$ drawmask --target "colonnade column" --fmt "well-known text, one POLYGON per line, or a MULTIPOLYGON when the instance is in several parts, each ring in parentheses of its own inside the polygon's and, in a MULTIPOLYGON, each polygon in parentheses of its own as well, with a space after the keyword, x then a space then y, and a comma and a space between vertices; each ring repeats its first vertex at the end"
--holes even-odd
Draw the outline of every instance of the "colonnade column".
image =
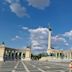
POLYGON ((70 60, 72 56, 71 53, 70 51, 70 53, 70 60))
POLYGON ((21 54, 21 60, 23 60, 23 51, 21 54))
POLYGON ((69 53, 67 51, 67 59, 69 59, 69 53))
POLYGON ((71 60, 72 58, 72 51, 71 53, 71 60))
POLYGON ((56 58, 58 58, 57 53, 56 54, 56 58))
POLYGON ((13 57, 15 61, 16 57, 15 54, 16 56, 16 52, 15 50, 13 54, 14 54, 13 57))
POLYGON ((60 58, 60 53, 58 53, 58 58, 60 58))

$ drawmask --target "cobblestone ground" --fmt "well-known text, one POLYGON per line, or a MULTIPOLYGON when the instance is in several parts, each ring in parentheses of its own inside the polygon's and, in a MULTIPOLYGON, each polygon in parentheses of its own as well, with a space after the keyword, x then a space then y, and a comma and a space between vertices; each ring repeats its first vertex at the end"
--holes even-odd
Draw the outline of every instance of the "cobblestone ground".
POLYGON ((72 72, 72 71, 70 68, 69 70, 68 63, 61 63, 51 62, 47 62, 33 61, 8 61, 6 62, 0 62, 0 72, 72 72))

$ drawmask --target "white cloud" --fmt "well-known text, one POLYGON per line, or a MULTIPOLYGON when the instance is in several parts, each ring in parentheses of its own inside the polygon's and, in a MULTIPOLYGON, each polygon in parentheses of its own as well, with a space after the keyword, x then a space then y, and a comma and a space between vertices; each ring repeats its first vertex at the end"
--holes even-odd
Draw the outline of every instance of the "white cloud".
POLYGON ((19 3, 21 1, 19 0, 5 0, 6 2, 10 4, 15 3, 19 3))
POLYGON ((30 29, 28 30, 32 33, 38 33, 47 34, 48 33, 48 29, 46 28, 42 28, 40 27, 36 29, 30 29))
POLYGON ((36 46, 32 49, 35 50, 43 50, 43 48, 38 46, 39 47, 36 46))
POLYGON ((20 0, 6 0, 7 3, 9 3, 9 7, 11 11, 12 12, 16 14, 17 16, 21 17, 25 16, 29 17, 29 15, 28 15, 25 7, 21 5, 20 0))
POLYGON ((70 45, 68 44, 70 43, 65 43, 66 46, 70 45))
POLYGON ((62 42, 66 43, 66 39, 57 35, 55 36, 53 36, 52 39, 53 41, 58 42, 62 42))
MULTIPOLYGON (((46 28, 40 28, 40 27, 36 29, 29 29, 30 34, 31 32, 31 37, 32 49, 34 50, 38 50, 36 51, 41 50, 42 51, 43 50, 44 51, 45 49, 45 52, 47 48, 47 44, 48 40, 47 42, 48 36, 48 29, 46 28)), ((39 52, 40 52, 41 51, 39 51, 39 52)))
POLYGON ((15 37, 11 39, 13 41, 22 39, 23 38, 17 35, 15 37))
POLYGON ((22 29, 24 30, 28 30, 28 27, 24 27, 23 25, 22 29))
POLYGON ((30 6, 31 5, 33 7, 40 9, 44 10, 42 9, 44 9, 50 5, 50 0, 27 0, 30 6))
POLYGON ((16 14, 16 15, 20 17, 25 16, 27 16, 26 9, 27 8, 23 7, 18 3, 14 3, 10 5, 10 8, 12 12, 16 14))
POLYGON ((70 49, 72 50, 72 46, 70 49))
MULTIPOLYGON (((32 49, 34 50, 34 49, 37 49, 38 50, 39 49, 40 50, 41 49, 41 50, 47 50, 47 46, 48 46, 48 29, 46 28, 29 29, 29 32, 31 33, 31 43, 32 43, 32 49)), ((59 35, 52 36, 52 47, 56 49, 68 49, 71 48, 72 45, 71 44, 71 42, 72 40, 68 39, 63 35, 70 32, 65 32, 64 34, 59 34, 59 35)), ((67 34, 68 36, 71 36, 71 34, 69 34, 69 35, 67 34)), ((71 31, 70 31, 71 32, 71 31)))
MULTIPOLYGON (((28 15, 26 7, 21 4, 21 0, 6 0, 4 1, 8 4, 11 11, 12 12, 16 14, 17 16, 22 17, 26 16, 26 17, 30 18, 29 13, 28 15)), ((36 8, 44 10, 42 9, 44 9, 50 5, 50 0, 25 0, 29 3, 28 4, 36 8)))
POLYGON ((58 49, 63 49, 67 48, 68 50, 69 46, 68 48, 69 44, 68 41, 65 37, 61 36, 64 34, 59 34, 61 35, 52 36, 52 44, 54 48, 58 49), (56 48, 56 47, 57 47, 58 48, 56 48))
POLYGON ((11 3, 12 3, 12 0, 6 0, 6 2, 11 3))
POLYGON ((38 41, 34 40, 32 42, 32 46, 34 46, 34 47, 39 45, 38 41))
POLYGON ((63 35, 63 36, 68 37, 70 39, 72 39, 72 30, 68 32, 65 32, 63 35))

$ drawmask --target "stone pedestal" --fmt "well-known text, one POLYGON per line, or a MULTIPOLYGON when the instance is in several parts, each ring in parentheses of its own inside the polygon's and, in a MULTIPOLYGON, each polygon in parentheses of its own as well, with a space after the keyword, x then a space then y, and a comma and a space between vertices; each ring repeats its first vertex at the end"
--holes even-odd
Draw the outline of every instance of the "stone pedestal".
POLYGON ((31 49, 30 48, 26 48, 25 51, 25 56, 24 60, 29 61, 31 60, 31 49))
POLYGON ((50 57, 43 57, 40 59, 38 60, 41 61, 47 61, 58 60, 56 59, 58 58, 54 57, 48 56, 50 57))
POLYGON ((0 45, 0 61, 4 61, 4 55, 5 47, 2 45, 0 45))
POLYGON ((30 58, 21 58, 22 61, 30 61, 32 59, 30 58))

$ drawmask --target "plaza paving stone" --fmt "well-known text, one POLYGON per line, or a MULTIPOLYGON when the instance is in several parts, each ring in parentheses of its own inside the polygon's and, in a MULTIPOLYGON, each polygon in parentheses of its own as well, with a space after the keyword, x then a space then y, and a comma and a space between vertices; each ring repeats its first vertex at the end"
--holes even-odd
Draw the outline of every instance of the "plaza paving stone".
POLYGON ((5 62, 0 62, 0 72, 72 72, 72 70, 69 69, 68 64, 69 63, 65 64, 67 63, 59 63, 51 62, 47 62, 33 61, 9 61, 5 62))

